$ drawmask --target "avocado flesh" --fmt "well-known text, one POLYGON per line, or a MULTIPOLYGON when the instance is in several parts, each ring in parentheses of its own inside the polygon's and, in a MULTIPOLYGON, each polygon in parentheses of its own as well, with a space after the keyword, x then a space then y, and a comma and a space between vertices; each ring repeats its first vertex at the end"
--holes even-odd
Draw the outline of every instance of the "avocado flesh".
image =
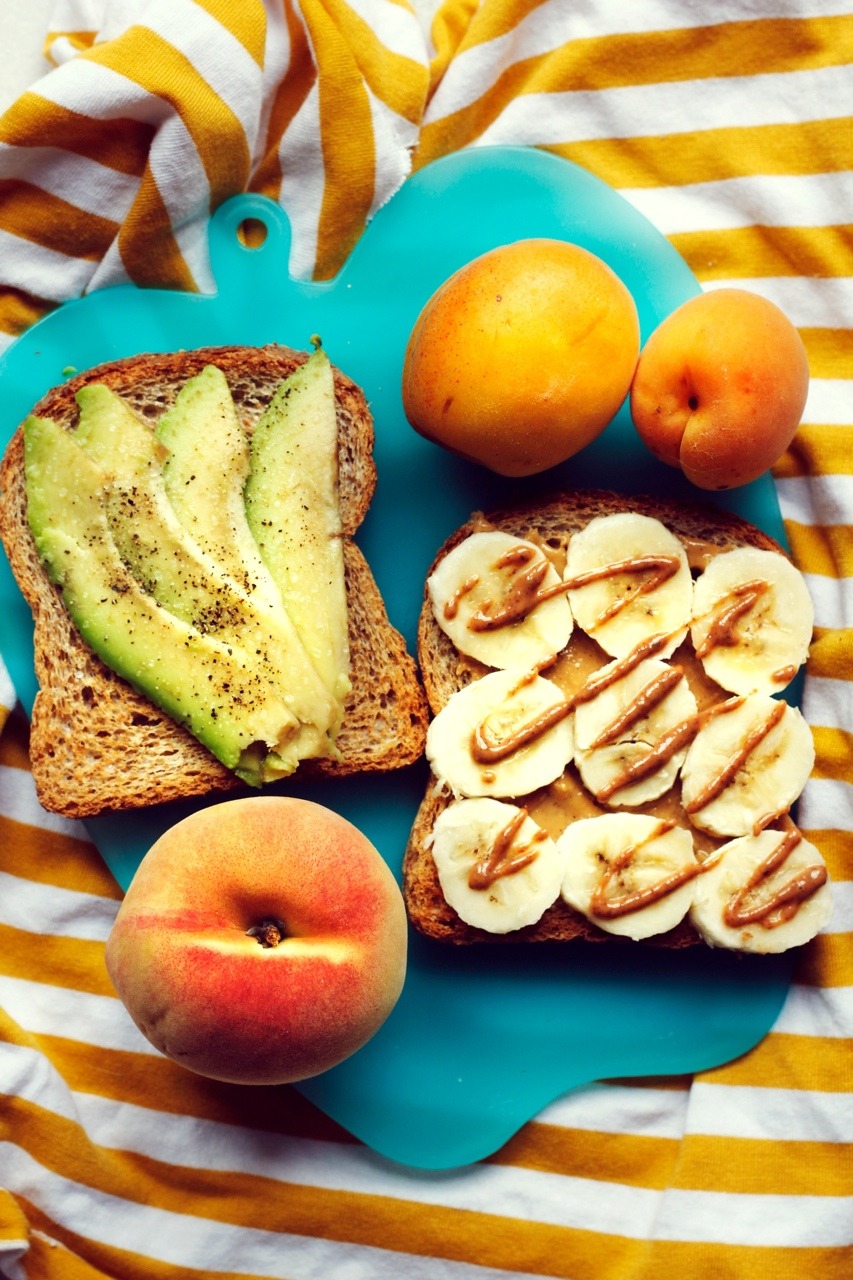
MULTIPOLYGON (((336 709, 309 658, 279 598, 276 610, 266 601, 259 601, 223 569, 218 558, 204 551, 181 523, 168 497, 163 475, 165 449, 155 434, 114 391, 97 383, 78 391, 80 418, 74 438, 110 477, 106 497, 107 517, 118 552, 137 581, 161 606, 193 628, 240 644, 246 653, 254 655, 260 671, 274 679, 299 726, 285 761, 270 760, 268 768, 290 773, 298 759, 329 754, 336 709)), ((205 453, 206 421, 194 416, 196 453, 205 453)), ((205 504, 201 500, 196 507, 198 527, 205 528, 205 504)))
POLYGON ((215 556, 219 567, 259 604, 276 616, 283 611, 282 599, 264 563, 248 525, 243 494, 250 468, 249 438, 238 417, 227 379, 218 367, 209 365, 183 385, 174 402, 156 423, 156 437, 164 448, 162 475, 167 496, 177 519, 206 555, 215 556), (203 424, 204 434, 201 441, 199 424, 203 424))
POLYGON ((338 705, 340 719, 350 686, 346 588, 344 575, 343 534, 338 503, 336 406, 333 371, 325 352, 320 347, 282 383, 256 426, 250 441, 251 467, 244 495, 249 526, 307 652, 338 705))
POLYGON ((254 657, 232 641, 201 632, 170 614, 141 589, 120 556, 113 539, 104 504, 108 476, 66 430, 50 420, 31 416, 24 425, 28 518, 39 552, 52 580, 60 587, 66 607, 82 636, 104 662, 200 740, 224 764, 252 786, 264 782, 267 756, 289 763, 298 722, 270 678, 265 676, 254 657))

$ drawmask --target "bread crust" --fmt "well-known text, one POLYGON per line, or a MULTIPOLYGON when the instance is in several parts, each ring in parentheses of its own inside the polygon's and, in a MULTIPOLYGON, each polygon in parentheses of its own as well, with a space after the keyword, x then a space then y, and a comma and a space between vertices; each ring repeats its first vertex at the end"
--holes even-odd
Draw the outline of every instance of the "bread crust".
MULTIPOLYGON (((102 662, 83 640, 67 613, 60 593, 43 570, 28 522, 22 427, 16 430, 6 450, 0 468, 0 536, 16 581, 34 616, 35 671, 39 686, 32 714, 30 745, 31 765, 39 802, 49 811, 78 818, 245 788, 201 743, 102 662)), ((376 481, 373 421, 363 392, 348 376, 334 368, 338 432, 339 481, 352 679, 338 742, 341 758, 305 761, 299 766, 299 780, 389 770, 412 763, 422 755, 428 714, 416 664, 390 620, 369 566, 353 539, 371 503, 376 481)), ((226 375, 242 424, 251 431, 278 386, 309 354, 277 345, 258 348, 210 347, 185 352, 147 353, 94 367, 49 391, 32 410, 73 430, 78 420, 76 391, 93 382, 105 384, 123 396, 152 426, 172 403, 185 381, 213 363, 226 375)))
MULTIPOLYGON (((561 899, 549 907, 537 923, 499 936, 465 923, 443 897, 435 864, 429 849, 431 833, 438 815, 453 798, 432 779, 416 814, 404 856, 403 889, 410 920, 418 932, 438 941, 459 945, 586 941, 626 945, 629 940, 599 929, 561 899)), ((628 499, 608 489, 558 493, 533 503, 475 513, 443 542, 430 567, 427 578, 452 549, 480 528, 497 528, 520 538, 534 536, 545 544, 562 545, 593 518, 626 511, 628 499)), ((738 516, 708 504, 689 504, 650 495, 630 496, 630 511, 659 519, 687 546, 709 544, 721 551, 738 546, 749 546, 787 554, 778 542, 762 530, 738 516)), ((418 660, 432 716, 437 714, 457 690, 489 669, 470 659, 460 660, 456 648, 435 621, 425 583, 417 634, 418 660)), ((686 920, 676 929, 648 940, 644 945, 676 949, 701 942, 696 932, 686 920)))

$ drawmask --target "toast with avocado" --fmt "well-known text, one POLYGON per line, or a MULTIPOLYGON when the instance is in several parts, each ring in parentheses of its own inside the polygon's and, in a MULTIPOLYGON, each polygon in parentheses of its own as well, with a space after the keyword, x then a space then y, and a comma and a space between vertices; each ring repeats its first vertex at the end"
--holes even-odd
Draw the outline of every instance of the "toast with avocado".
POLYGON ((411 923, 428 938, 452 944, 634 940, 671 948, 699 943, 764 953, 807 941, 827 920, 830 900, 824 859, 794 826, 790 812, 815 760, 811 734, 800 712, 782 697, 807 657, 814 615, 804 580, 778 543, 749 522, 713 507, 592 490, 558 494, 541 502, 474 515, 441 546, 428 573, 418 631, 418 657, 432 716, 425 746, 432 776, 414 822, 404 858, 403 888, 411 923))
POLYGON ((33 613, 37 695, 32 713, 31 760, 38 797, 47 810, 79 818, 277 781, 299 771, 299 779, 398 769, 420 757, 428 711, 414 660, 391 623, 374 577, 354 538, 372 500, 375 484, 372 417, 361 389, 316 349, 311 355, 280 346, 233 347, 134 356, 90 369, 47 393, 12 437, 0 468, 0 536, 17 582, 33 613))

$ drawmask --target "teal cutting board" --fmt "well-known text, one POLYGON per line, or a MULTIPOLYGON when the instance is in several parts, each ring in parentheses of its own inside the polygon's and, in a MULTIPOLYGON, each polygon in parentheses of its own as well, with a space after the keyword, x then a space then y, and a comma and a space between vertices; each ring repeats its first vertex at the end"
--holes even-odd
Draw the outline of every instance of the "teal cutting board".
MULTIPOLYGON (((121 286, 63 305, 14 343, 0 363, 0 442, 4 443, 37 399, 74 370, 135 353, 215 344, 279 342, 305 350, 318 333, 331 359, 366 389, 376 423, 377 492, 359 539, 395 623, 413 650, 424 577, 437 547, 472 511, 561 487, 597 486, 707 500, 639 444, 624 407, 596 442, 576 458, 534 480, 503 480, 422 440, 408 427, 401 408, 400 377, 406 338, 428 295, 457 267, 494 245, 532 236, 556 236, 597 252, 622 278, 636 299, 643 338, 678 304, 700 290, 695 278, 667 241, 619 195, 582 169, 543 152, 519 148, 484 148, 455 154, 414 175, 373 219, 339 276, 327 283, 295 282, 289 274, 290 227, 280 207, 261 197, 236 196, 212 217, 208 236, 216 296, 199 296, 121 286), (260 219, 268 233, 260 248, 246 248, 237 231, 246 217, 260 219)), ((604 1077, 689 1072, 721 1064, 753 1047, 772 1026, 788 990, 792 966, 789 957, 750 958, 694 948, 676 955, 641 946, 487 947, 458 951, 412 936, 407 981, 399 1005, 374 1039, 347 1062, 299 1087, 320 1109, 389 1159, 424 1168, 452 1168, 491 1154, 547 1103, 571 1088, 604 1077)), ((394 774, 289 788, 330 805, 362 828, 398 875, 410 825, 427 778, 424 766, 394 774)), ((154 839, 190 806, 168 806, 89 822, 90 834, 122 888, 154 839)), ((27 708, 35 695, 31 620, 3 559, 0 574, 3 657, 27 708)), ((783 528, 772 480, 767 476, 717 500, 784 541, 783 528)))

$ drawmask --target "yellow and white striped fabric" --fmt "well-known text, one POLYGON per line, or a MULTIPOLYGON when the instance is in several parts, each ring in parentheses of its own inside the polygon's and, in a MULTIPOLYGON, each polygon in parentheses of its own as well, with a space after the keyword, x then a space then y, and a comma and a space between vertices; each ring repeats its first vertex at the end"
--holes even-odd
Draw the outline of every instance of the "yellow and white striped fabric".
MULTIPOLYGON (((461 147, 513 142, 546 148, 583 165, 619 190, 670 238, 707 289, 735 281, 778 301, 803 334, 814 376, 803 427, 775 473, 790 543, 815 599, 817 626, 803 702, 818 748, 800 819, 832 870, 835 911, 828 931, 804 951, 791 992, 771 1033, 741 1060, 691 1078, 596 1083, 556 1101, 488 1161, 437 1175, 395 1166, 356 1142, 292 1090, 242 1090, 196 1078, 156 1055, 137 1034, 109 986, 102 955, 119 894, 79 826, 47 816, 34 799, 22 713, 9 711, 0 744, 0 1275, 55 1280, 221 1277, 485 1280, 550 1276, 578 1280, 650 1280, 656 1276, 836 1280, 853 1275, 853 332, 853 17, 843 0, 575 0, 451 0, 412 7, 404 0, 59 0, 46 44, 57 67, 0 118, 0 330, 6 343, 53 304, 120 279, 199 290, 208 285, 204 218, 224 197, 249 187, 281 200, 294 225, 293 274, 333 275, 374 211, 415 167, 461 147)), ((13 708, 14 694, 0 679, 0 707, 13 708)))

